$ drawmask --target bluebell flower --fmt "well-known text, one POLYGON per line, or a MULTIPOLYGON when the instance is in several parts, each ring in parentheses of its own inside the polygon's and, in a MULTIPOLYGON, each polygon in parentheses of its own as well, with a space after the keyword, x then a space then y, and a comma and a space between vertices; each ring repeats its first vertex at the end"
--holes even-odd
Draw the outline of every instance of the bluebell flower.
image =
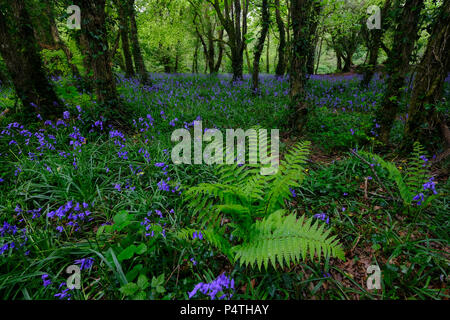
POLYGON ((233 294, 231 292, 234 292, 235 288, 234 279, 231 279, 231 277, 227 277, 224 273, 210 283, 205 283, 201 282, 196 285, 192 291, 188 293, 189 299, 196 295, 199 290, 202 293, 210 296, 211 300, 215 299, 218 293, 222 292, 223 294, 218 298, 220 299, 231 298, 233 294), (228 295, 224 293, 225 289, 228 289, 230 292, 228 295))
POLYGON ((201 232, 194 231, 193 233, 193 237, 192 235, 193 239, 199 238, 197 239, 201 240, 203 239, 203 236, 201 232))
POLYGON ((313 217, 321 220, 326 222, 326 224, 329 224, 329 217, 324 213, 318 213, 320 214, 315 214, 313 217))
POLYGON ((437 192, 435 189, 436 182, 434 182, 434 177, 431 177, 429 180, 429 181, 424 184, 423 185, 423 189, 426 190, 430 189, 433 193, 434 194, 435 194, 436 196, 437 192))
POLYGON ((52 283, 51 280, 48 279, 49 275, 47 274, 43 274, 41 278, 42 278, 43 282, 43 286, 46 287, 52 283))
POLYGON ((424 200, 424 194, 422 193, 420 193, 416 195, 413 199, 413 201, 417 201, 417 205, 420 206, 424 200))
POLYGON ((80 264, 80 271, 83 270, 87 270, 91 269, 95 261, 93 258, 89 257, 88 258, 84 258, 77 260, 75 260, 74 264, 80 264))
POLYGON ((291 188, 289 188, 292 196, 294 199, 297 195, 295 189, 291 188))

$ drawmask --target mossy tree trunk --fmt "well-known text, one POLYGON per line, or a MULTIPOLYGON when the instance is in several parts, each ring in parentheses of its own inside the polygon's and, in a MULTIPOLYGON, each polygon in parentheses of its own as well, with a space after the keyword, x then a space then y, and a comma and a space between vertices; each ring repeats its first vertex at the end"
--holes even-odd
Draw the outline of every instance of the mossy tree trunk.
POLYGON ((118 98, 115 78, 112 72, 111 57, 108 47, 106 26, 105 25, 106 14, 105 9, 105 0, 76 0, 75 4, 81 8, 82 15, 81 24, 81 32, 85 39, 88 53, 90 57, 93 74, 94 85, 97 97, 99 103, 112 108, 118 107, 118 98))
POLYGON ((314 74, 315 60, 316 56, 317 38, 317 31, 319 23, 319 19, 322 8, 322 5, 320 1, 314 3, 312 13, 311 20, 310 33, 310 37, 309 50, 307 64, 307 74, 314 74))
POLYGON ((25 110, 31 114, 39 114, 44 118, 54 118, 62 113, 61 104, 56 94, 43 69, 42 61, 39 53, 39 48, 35 37, 33 28, 30 23, 30 16, 26 8, 23 0, 0 0, 0 51, 15 89, 16 93, 22 102, 25 110))
POLYGON ((291 109, 292 114, 290 127, 298 133, 302 132, 305 124, 308 112, 308 106, 306 100, 306 91, 305 93, 307 59, 309 48, 309 29, 311 21, 310 17, 312 6, 315 0, 291 0, 291 16, 293 33, 292 40, 292 48, 290 70, 290 87, 291 109))
MULTIPOLYGON (((438 17, 435 22, 425 53, 419 66, 414 80, 414 84, 408 112, 408 119, 406 124, 403 145, 405 149, 410 150, 414 141, 420 141, 423 145, 430 141, 429 133, 435 128, 441 129, 445 141, 448 147, 450 147, 450 137, 448 127, 448 120, 445 115, 436 111, 436 106, 441 102, 445 80, 450 70, 450 0, 444 0, 438 17)), ((447 104, 447 110, 449 102, 442 102, 447 104)))
POLYGON ((394 49, 390 50, 390 54, 386 63, 386 70, 388 74, 386 90, 381 105, 377 111, 376 118, 380 127, 379 131, 381 142, 388 143, 391 129, 398 111, 400 98, 402 93, 402 89, 405 85, 405 80, 411 58, 418 36, 418 31, 420 27, 419 23, 421 10, 424 8, 424 0, 408 0, 405 4, 401 11, 401 13, 397 15, 396 20, 397 25, 394 36, 394 49))

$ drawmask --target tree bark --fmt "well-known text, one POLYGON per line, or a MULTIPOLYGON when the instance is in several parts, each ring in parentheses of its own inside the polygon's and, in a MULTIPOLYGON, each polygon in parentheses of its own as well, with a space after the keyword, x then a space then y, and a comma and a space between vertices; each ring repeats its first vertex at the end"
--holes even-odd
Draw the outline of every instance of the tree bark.
POLYGON ((243 56, 245 48, 245 38, 247 31, 247 18, 249 2, 248 0, 232 0, 224 2, 224 13, 222 12, 219 0, 208 0, 213 6, 220 21, 227 34, 229 39, 227 43, 229 45, 231 54, 231 61, 233 74, 232 81, 237 81, 243 79, 243 56))
POLYGON ((307 64, 307 73, 310 74, 314 74, 315 61, 317 41, 317 30, 319 22, 319 18, 322 8, 322 4, 319 2, 315 2, 313 6, 312 14, 311 18, 310 35, 310 40, 308 57, 307 64))
POLYGON ((342 57, 344 62, 344 66, 341 71, 345 73, 350 71, 353 63, 352 62, 352 58, 353 54, 343 54, 342 57))
POLYGON ((270 72, 270 33, 268 33, 267 35, 267 39, 266 56, 266 73, 269 74, 270 72))
POLYGON ((336 52, 336 60, 337 64, 336 68, 337 66, 337 71, 341 71, 342 69, 342 58, 341 54, 337 51, 336 52))
POLYGON ((42 14, 36 24, 38 26, 34 30, 35 36, 37 40, 40 47, 44 49, 51 50, 62 50, 66 57, 67 63, 69 65, 73 77, 78 80, 81 80, 81 76, 79 71, 76 65, 72 62, 73 55, 71 51, 61 38, 56 24, 53 8, 50 2, 47 2, 43 4, 45 7, 43 15, 45 15, 45 19, 42 19, 42 14))
POLYGON ((195 42, 194 52, 192 64, 192 73, 198 73, 198 54, 199 44, 198 37, 195 42))
POLYGON ((321 37, 317 59, 315 68, 315 72, 313 73, 317 74, 318 72, 318 70, 320 63, 322 51, 323 37, 321 37))
POLYGON ((293 34, 290 73, 290 91, 292 119, 290 125, 297 133, 301 133, 306 123, 306 119, 308 112, 308 106, 306 100, 305 83, 306 85, 306 69, 308 52, 310 19, 311 10, 314 0, 291 0, 291 15, 293 34))
MULTIPOLYGON (((368 30, 368 44, 369 58, 368 65, 364 69, 364 73, 363 78, 360 84, 361 88, 367 88, 375 73, 376 68, 378 63, 379 52, 381 45, 382 41, 382 37, 386 28, 386 23, 383 23, 381 29, 368 30)), ((383 22, 386 20, 386 15, 389 8, 391 4, 391 0, 386 0, 386 1, 381 12, 381 18, 383 22)))
POLYGON ((421 62, 418 66, 408 112, 408 119, 406 124, 403 145, 405 149, 410 150, 414 141, 419 141, 423 144, 429 142, 430 138, 426 132, 431 132, 433 128, 441 129, 447 146, 450 147, 450 137, 448 131, 446 116, 445 114, 439 114, 436 110, 436 105, 441 102, 445 80, 450 70, 450 0, 445 0, 441 6, 439 15, 435 22, 425 53, 421 62), (428 124, 427 128, 423 128, 425 124, 428 124))
POLYGON ((135 5, 135 0, 128 0, 129 9, 130 17, 130 33, 132 45, 132 53, 133 55, 135 68, 140 78, 141 83, 145 85, 151 85, 151 82, 149 78, 148 73, 146 69, 142 52, 138 37, 138 32, 136 20, 136 13, 134 3, 135 5))
POLYGON ((223 55, 224 51, 223 38, 224 31, 222 28, 219 32, 218 51, 219 49, 218 57, 215 65, 214 72, 217 73, 219 72, 220 67, 222 63, 223 55))
POLYGON ((275 0, 275 7, 276 23, 278 28, 279 34, 278 58, 278 62, 276 67, 275 74, 278 76, 282 76, 285 74, 286 66, 285 55, 286 41, 286 37, 284 23, 281 17, 280 10, 280 4, 279 0, 275 0))
POLYGON ((125 77, 130 78, 135 76, 130 48, 129 39, 129 23, 128 18, 130 14, 129 9, 129 5, 126 1, 116 0, 115 4, 118 10, 119 22, 119 27, 122 46, 122 50, 124 59, 125 71, 125 77))
POLYGON ((33 28, 30 23, 30 17, 23 0, 0 0, 0 52, 6 65, 17 95, 22 102, 25 110, 31 114, 36 113, 40 114, 44 118, 54 118, 59 115, 62 110, 60 102, 51 84, 47 78, 44 72, 41 59, 38 53, 38 45, 34 33, 33 28))
POLYGON ((218 33, 218 38, 215 38, 216 21, 212 21, 207 11, 202 12, 200 11, 206 8, 200 8, 194 5, 193 4, 195 12, 193 22, 195 26, 195 30, 196 34, 202 45, 205 58, 205 62, 210 74, 214 74, 218 72, 223 58, 223 36, 224 32, 222 28, 218 33), (216 44, 217 42, 218 54, 217 61, 215 61, 216 51, 216 44), (202 21, 198 22, 197 19, 202 17, 202 21), (206 24, 206 31, 204 30, 206 24))
POLYGON ((252 91, 257 92, 259 88, 259 70, 260 60, 264 46, 265 39, 268 33, 270 21, 269 9, 268 4, 268 0, 262 0, 261 17, 262 24, 261 33, 255 48, 254 54, 252 78, 252 91))
POLYGON ((75 2, 81 9, 83 13, 81 24, 81 31, 85 38, 87 43, 87 49, 90 56, 94 79, 94 83, 97 99, 100 104, 107 105, 113 108, 117 106, 118 99, 115 79, 111 67, 110 53, 108 49, 107 34, 105 23, 106 16, 105 9, 105 0, 76 0, 75 2))
POLYGON ((386 69, 389 76, 387 79, 387 86, 381 107, 377 110, 376 118, 380 126, 380 138, 383 143, 388 143, 390 132, 398 110, 401 93, 401 89, 405 84, 405 78, 408 71, 412 53, 418 36, 420 12, 424 7, 424 0, 411 0, 407 1, 401 12, 397 17, 397 27, 394 36, 394 47, 390 52, 386 65, 386 69))

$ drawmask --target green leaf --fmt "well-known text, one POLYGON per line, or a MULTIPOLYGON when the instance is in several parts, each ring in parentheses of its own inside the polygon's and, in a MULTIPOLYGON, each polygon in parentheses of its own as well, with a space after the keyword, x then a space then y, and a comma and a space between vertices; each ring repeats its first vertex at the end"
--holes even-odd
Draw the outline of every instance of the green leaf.
POLYGON ((164 293, 165 291, 165 289, 161 286, 157 286, 156 289, 157 292, 160 293, 164 293))
POLYGON ((129 296, 134 295, 139 289, 138 285, 135 283, 131 282, 123 286, 119 289, 124 295, 129 296))
POLYGON ((139 291, 133 298, 136 300, 146 300, 147 296, 147 294, 143 291, 139 291))
POLYGON ((141 274, 141 276, 140 274, 137 281, 137 285, 143 290, 145 290, 149 285, 149 283, 148 279, 145 275, 141 274))
POLYGON ((113 217, 113 220, 116 225, 121 225, 127 221, 128 219, 128 213, 125 211, 121 211, 113 217))
POLYGON ((136 250, 137 249, 135 245, 130 245, 125 249, 118 255, 118 259, 120 262, 131 258, 133 257, 136 250))
POLYGON ((143 243, 139 245, 136 249, 135 253, 139 255, 140 255, 146 252, 147 250, 147 246, 143 243))
POLYGON ((133 281, 137 276, 142 269, 143 269, 143 265, 141 264, 139 264, 135 266, 128 272, 127 271, 126 277, 129 282, 133 281))
POLYGON ((164 284, 164 274, 162 274, 157 277, 153 277, 152 280, 151 285, 152 287, 156 287, 161 285, 164 284))

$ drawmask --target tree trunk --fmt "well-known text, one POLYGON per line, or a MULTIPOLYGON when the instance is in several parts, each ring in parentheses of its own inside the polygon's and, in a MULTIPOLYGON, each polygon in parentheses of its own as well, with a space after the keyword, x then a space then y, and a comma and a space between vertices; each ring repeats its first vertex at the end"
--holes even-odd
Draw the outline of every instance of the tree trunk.
POLYGON ((81 76, 79 71, 76 65, 72 62, 73 55, 71 51, 68 46, 64 43, 59 34, 56 23, 54 15, 53 8, 50 2, 44 3, 45 10, 42 14, 46 15, 44 20, 41 15, 39 21, 32 21, 37 24, 34 30, 35 36, 41 48, 49 50, 62 50, 66 57, 67 63, 69 65, 73 77, 78 80, 81 80, 81 76))
POLYGON ((321 37, 319 48, 317 59, 316 65, 315 68, 315 72, 313 73, 317 74, 318 72, 318 70, 320 63, 322 51, 323 37, 321 37))
POLYGON ((85 80, 89 80, 90 76, 90 74, 92 71, 92 65, 91 58, 89 55, 87 39, 83 33, 74 33, 74 38, 78 48, 82 55, 82 59, 84 70, 84 76, 85 80))
POLYGON ((279 0, 275 0, 275 5, 276 21, 279 32, 279 36, 278 57, 278 62, 276 67, 275 74, 278 76, 282 76, 285 74, 286 66, 285 57, 286 39, 284 23, 281 17, 280 10, 280 5, 279 0))
POLYGON ((198 37, 195 42, 195 46, 193 58, 192 67, 192 73, 198 73, 198 54, 199 44, 198 37))
POLYGON ((53 118, 59 115, 62 110, 60 102, 51 84, 44 73, 41 59, 38 53, 38 47, 30 21, 30 17, 27 11, 23 0, 1 0, 0 5, 7 10, 0 10, 0 52, 6 65, 17 95, 22 101, 25 111, 31 114, 36 113, 41 114, 42 117, 53 118), (4 12, 9 12, 6 16, 4 12))
POLYGON ((218 56, 214 70, 215 73, 218 73, 221 65, 222 63, 224 48, 223 41, 222 43, 223 39, 224 29, 220 30, 219 35, 218 47, 219 51, 218 56))
POLYGON ((212 4, 221 23, 228 35, 228 40, 227 44, 229 45, 231 53, 231 58, 233 74, 232 82, 243 79, 243 56, 245 48, 245 38, 247 31, 247 17, 249 4, 249 0, 235 0, 225 1, 224 4, 223 13, 219 0, 211 0, 210 3, 212 4))
POLYGON ((129 23, 128 19, 129 13, 129 6, 127 2, 119 1, 116 0, 115 3, 118 9, 119 23, 120 34, 122 46, 122 50, 124 58, 125 72, 125 77, 130 78, 135 76, 129 42, 129 23))
POLYGON ((115 78, 114 78, 111 67, 110 53, 108 49, 107 34, 105 23, 106 16, 105 9, 105 0, 76 0, 75 2, 81 9, 83 13, 81 26, 81 30, 87 42, 88 50, 90 56, 94 79, 94 83, 98 102, 103 105, 107 105, 113 108, 117 106, 118 100, 115 78))
POLYGON ((349 72, 351 70, 352 62, 352 55, 354 54, 347 54, 349 53, 342 55, 343 60, 344 62, 344 66, 342 70, 343 73, 349 72))
POLYGON ((148 75, 145 65, 138 37, 138 31, 137 27, 135 9, 134 5, 136 0, 129 0, 130 25, 130 33, 132 45, 132 52, 134 60, 135 68, 140 78, 142 84, 147 85, 152 85, 148 75))
POLYGON ((310 40, 308 57, 307 64, 307 73, 310 74, 314 74, 315 58, 316 54, 317 38, 317 30, 319 22, 319 18, 322 7, 320 1, 316 1, 313 6, 310 29, 310 40))
MULTIPOLYGON (((243 47, 242 49, 236 48, 231 48, 231 56, 232 72, 233 78, 232 76, 232 81, 238 81, 243 79, 243 62, 244 64, 243 57, 243 47)), ((248 58, 247 61, 248 63, 248 58)))
POLYGON ((269 74, 270 72, 270 33, 268 33, 267 35, 267 39, 266 56, 266 73, 269 74))
POLYGON ((208 21, 207 32, 207 37, 208 45, 207 49, 208 61, 208 65, 210 74, 214 74, 215 72, 215 51, 214 36, 214 32, 212 24, 208 21))
POLYGON ((403 145, 405 148, 410 150, 414 141, 419 141, 422 143, 430 142, 430 138, 424 129, 424 125, 428 124, 428 130, 431 131, 433 127, 442 129, 447 144, 449 144, 448 128, 445 130, 446 123, 445 114, 438 115, 435 106, 439 104, 442 98, 444 83, 450 69, 450 0, 445 0, 441 7, 439 17, 436 19, 425 53, 416 73, 408 114, 408 119, 406 124, 403 145))
POLYGON ((336 51, 337 65, 337 71, 341 71, 342 69, 342 57, 339 51, 336 50, 335 53, 336 51))
POLYGON ((371 37, 369 47, 369 53, 368 51, 369 58, 368 65, 366 65, 364 71, 363 78, 360 84, 361 88, 367 88, 370 82, 373 77, 378 61, 380 45, 381 38, 382 34, 382 30, 375 29, 370 31, 372 33, 370 37, 371 37))
POLYGON ((306 119, 308 112, 308 108, 306 100, 305 86, 306 82, 306 69, 309 39, 309 32, 311 8, 314 0, 291 0, 291 15, 293 34, 290 73, 290 90, 292 119, 290 125, 297 133, 301 133, 306 123, 306 119))
POLYGON ((252 78, 252 90, 257 93, 259 86, 259 68, 260 60, 264 46, 265 39, 268 33, 270 21, 269 11, 268 4, 268 0, 262 0, 262 10, 261 14, 262 20, 262 26, 261 33, 255 48, 254 54, 252 78))
MULTIPOLYGON (((368 30, 368 51, 369 59, 368 64, 369 65, 365 66, 363 78, 360 84, 361 88, 367 88, 372 78, 375 73, 376 67, 378 63, 379 52, 381 45, 382 37, 386 28, 386 23, 384 23, 381 29, 368 30)), ((386 0, 383 8, 381 14, 382 21, 386 20, 386 16, 387 12, 390 7, 391 0, 386 0)))
POLYGON ((381 107, 377 110, 376 117, 380 126, 380 138, 383 143, 388 143, 390 132, 396 116, 402 91, 401 88, 404 87, 406 74, 409 68, 409 64, 414 47, 418 36, 420 12, 424 7, 424 0, 411 0, 407 1, 401 12, 397 17, 397 21, 398 25, 394 35, 394 47, 386 63, 386 69, 389 76, 387 80, 387 86, 381 107))

